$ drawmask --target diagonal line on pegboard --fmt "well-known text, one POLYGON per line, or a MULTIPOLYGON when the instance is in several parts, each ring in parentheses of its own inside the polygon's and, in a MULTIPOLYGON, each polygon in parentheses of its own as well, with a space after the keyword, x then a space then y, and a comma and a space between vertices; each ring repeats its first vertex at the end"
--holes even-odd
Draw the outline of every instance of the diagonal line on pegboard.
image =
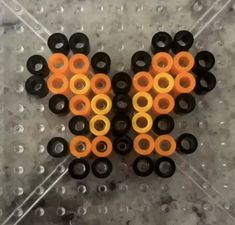
POLYGON ((68 171, 67 166, 71 158, 71 156, 67 157, 55 167, 55 168, 41 183, 36 186, 33 190, 15 210, 1 223, 1 225, 5 225, 7 224, 11 225, 15 225, 19 223, 31 210, 54 186, 62 179, 67 172, 68 171), (14 215, 14 211, 18 209, 22 209, 23 211, 22 215, 20 217, 16 218, 14 215), (39 188, 43 188, 43 193, 39 196, 38 197, 37 191, 39 188), (61 170, 62 167, 62 172, 61 170))
POLYGON ((235 0, 229 0, 223 5, 222 6, 219 10, 214 12, 208 19, 202 27, 200 27, 200 22, 209 15, 216 5, 217 4, 221 1, 220 0, 216 0, 209 9, 194 23, 190 30, 194 35, 195 40, 196 39, 218 16, 229 6, 229 4, 233 2, 235 0), (197 32, 197 28, 199 29, 197 32))
POLYGON ((200 23, 200 21, 202 21, 211 11, 220 0, 216 0, 203 14, 202 16, 197 19, 189 30, 192 32, 200 23))
POLYGON ((17 1, 15 0, 0 0, 1 3, 10 11, 21 21, 38 37, 45 43, 47 43, 47 40, 48 38, 51 34, 51 32, 41 23, 31 14, 17 1))
POLYGON ((197 187, 205 194, 209 197, 212 202, 229 216, 235 223, 235 218, 231 211, 225 209, 224 206, 228 201, 211 185, 210 185, 208 180, 204 177, 193 167, 179 154, 176 154, 175 158, 177 159, 177 167, 181 173, 191 181, 197 187))
MULTIPOLYGON (((31 30, 33 33, 45 43, 47 43, 47 38, 50 36, 51 32, 31 14, 16 0, 0 0, 0 2, 31 30), (40 27, 40 29, 35 29, 36 25, 40 27), (21 10, 16 11, 17 7, 21 10)), ((214 20, 214 19, 218 17, 228 6, 233 0, 228 0, 220 9, 214 12, 213 11, 216 5, 221 0, 216 0, 206 11, 193 25, 190 31, 192 31, 196 39, 214 20), (207 20, 204 25, 200 28, 200 24, 205 17, 207 20), (208 15, 210 17, 207 19, 208 15)), ((51 184, 37 200, 33 204, 29 205, 27 209, 19 219, 15 221, 10 221, 14 215, 14 211, 12 212, 2 224, 2 225, 9 224, 16 224, 20 222, 35 205, 40 199, 44 197, 59 180, 66 174, 67 170, 59 176, 55 176, 54 180, 51 180, 51 178, 56 171, 57 167, 62 164, 60 162, 49 176, 45 179, 42 183, 46 182, 46 179, 50 179, 51 184)), ((215 204, 219 206, 223 210, 231 217, 235 219, 233 215, 222 207, 221 200, 224 202, 223 198, 217 192, 215 189, 212 189, 217 193, 216 198, 209 191, 202 188, 199 182, 196 181, 186 170, 180 169, 183 174, 189 179, 199 188, 213 200, 214 200, 215 204)), ((194 173, 198 177, 207 182, 207 181, 196 169, 189 165, 191 169, 194 173)), ((29 198, 34 194, 35 190, 22 202, 21 206, 22 208, 29 198)), ((185 160, 179 156, 177 156, 180 162, 185 160)))

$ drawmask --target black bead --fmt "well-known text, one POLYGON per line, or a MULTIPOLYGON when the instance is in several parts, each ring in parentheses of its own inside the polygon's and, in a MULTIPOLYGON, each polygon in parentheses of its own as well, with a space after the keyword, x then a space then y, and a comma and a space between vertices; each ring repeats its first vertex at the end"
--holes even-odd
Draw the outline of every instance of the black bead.
POLYGON ((184 94, 179 94, 175 99, 175 103, 174 112, 177 114, 186 114, 192 112, 195 108, 196 104, 196 100, 195 99, 192 95, 187 93, 182 93, 184 94))
POLYGON ((134 161, 133 165, 133 169, 136 175, 143 177, 149 176, 153 171, 154 169, 154 164, 151 158, 150 158, 146 156, 141 156, 137 157, 134 161), (143 164, 142 167, 141 165, 143 162, 144 166, 143 164), (140 169, 140 165, 141 167, 140 169))
POLYGON ((44 77, 48 76, 50 71, 49 70, 47 62, 45 58, 40 55, 32 55, 27 61, 26 66, 29 72, 34 75, 38 75, 44 77))
POLYGON ((75 135, 83 135, 88 133, 89 131, 89 123, 86 117, 82 116, 75 116, 71 118, 69 122, 69 130, 75 135))
POLYGON ((114 93, 126 93, 126 94, 130 91, 132 83, 131 77, 126 73, 124 72, 120 72, 116 74, 115 74, 112 79, 112 86, 114 93))
POLYGON ((124 114, 118 113, 120 114, 115 115, 112 120, 111 123, 111 128, 114 135, 122 135, 127 134, 131 127, 131 121, 130 117, 124 114))
POLYGON ((49 101, 49 109, 55 114, 63 116, 68 114, 69 112, 69 101, 67 97, 61 94, 57 94, 53 96, 52 96, 49 101))
POLYGON ((151 57, 147 52, 143 51, 139 51, 135 53, 134 53, 131 59, 131 67, 133 72, 136 73, 142 71, 149 71, 151 63, 151 57))
POLYGON ((49 48, 50 49, 52 53, 61 53, 65 55, 68 55, 70 49, 69 46, 68 40, 66 36, 64 34, 60 33, 53 33, 48 39, 47 43, 49 48))
POLYGON ((91 59, 91 64, 93 69, 95 73, 101 73, 108 74, 110 70, 111 64, 111 60, 108 54, 104 52, 98 52, 94 54, 91 59))
POLYGON ((41 98, 45 97, 48 93, 49 91, 47 85, 45 81, 42 77, 38 76, 32 76, 27 79, 25 84, 25 88, 28 94, 33 95, 39 98, 41 98))
POLYGON ((194 91, 195 93, 199 95, 203 95, 211 91, 215 88, 216 84, 216 79, 214 75, 210 72, 206 71, 200 74, 201 75, 196 76, 196 85, 194 91))
POLYGON ((85 55, 88 55, 90 51, 90 45, 88 37, 83 33, 76 33, 72 34, 69 40, 69 44, 70 48, 74 54, 79 53, 81 53, 85 55))
POLYGON ((193 135, 189 133, 185 133, 183 134, 182 134, 178 137, 177 142, 177 150, 182 153, 186 154, 190 154, 194 152, 197 148, 198 147, 198 143, 196 137, 193 135))
POLYGON ((110 160, 106 158, 97 158, 97 160, 96 158, 92 164, 92 168, 91 166, 93 174, 98 178, 105 178, 109 176, 111 174, 112 170, 112 164, 110 160), (102 165, 102 169, 101 167, 102 165))
POLYGON ((88 163, 85 159, 80 158, 78 159, 74 159, 69 165, 68 171, 72 178, 77 179, 83 179, 88 176, 88 175, 90 171, 90 167, 88 163))
POLYGON ((114 139, 113 146, 114 150, 119 154, 122 155, 126 155, 132 151, 133 147, 133 143, 132 139, 128 136, 126 135, 122 135, 124 136, 120 136, 114 139))
POLYGON ((68 143, 64 138, 59 137, 55 137, 53 138, 48 142, 47 149, 48 153, 52 156, 56 158, 60 158, 66 156, 68 153, 68 148, 69 150, 68 143))
POLYGON ((159 32, 155 34, 154 35, 151 42, 151 50, 153 54, 155 54, 159 52, 169 52, 172 46, 173 41, 171 35, 165 32, 159 32))
POLYGON ((126 112, 126 113, 130 110, 132 106, 132 102, 131 97, 127 94, 118 94, 114 96, 113 101, 113 107, 116 112, 126 112))
POLYGON ((197 75, 201 75, 199 74, 204 71, 208 71, 214 66, 215 62, 215 58, 213 54, 211 52, 207 51, 201 51, 197 53, 195 57, 195 64, 193 70, 193 72, 197 74, 197 75))
POLYGON ((162 157, 158 159, 157 159, 155 163, 155 173, 159 176, 163 178, 168 178, 172 176, 175 172, 176 170, 176 166, 174 162, 171 158, 166 157, 162 157), (162 164, 166 164, 167 169, 163 168, 162 164))
POLYGON ((154 132, 158 135, 160 135, 169 134, 174 128, 174 121, 172 117, 168 115, 160 115, 156 117, 153 123, 153 127, 152 127, 154 132))
POLYGON ((184 30, 177 32, 174 37, 173 42, 172 50, 175 54, 182 51, 188 51, 191 47, 193 45, 194 39, 192 33, 188 31, 184 30))

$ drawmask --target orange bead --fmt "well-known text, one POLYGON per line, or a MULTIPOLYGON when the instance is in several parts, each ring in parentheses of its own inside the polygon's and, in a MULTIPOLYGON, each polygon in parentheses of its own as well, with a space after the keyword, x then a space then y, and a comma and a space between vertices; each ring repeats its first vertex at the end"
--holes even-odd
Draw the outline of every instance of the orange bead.
POLYGON ((54 73, 59 73, 66 74, 68 72, 69 64, 68 58, 63 54, 61 53, 55 53, 51 55, 48 60, 48 66, 51 72, 54 73))
POLYGON ((83 136, 75 136, 70 142, 69 146, 71 154, 78 158, 85 157, 89 155, 91 151, 91 143, 87 137, 83 136))
POLYGON ((111 82, 110 78, 105 74, 99 73, 97 74, 95 74, 91 79, 91 90, 96 94, 108 94, 110 92, 111 88, 111 82))
POLYGON ((175 105, 175 101, 173 97, 169 94, 163 93, 159 94, 154 98, 153 104, 153 107, 154 111, 158 114, 166 114, 170 113, 173 109, 175 105))
POLYGON ((175 79, 175 82, 173 91, 174 95, 177 95, 183 93, 190 93, 194 90, 196 83, 194 76, 190 73, 186 72, 181 72, 183 73, 178 74, 175 79))
POLYGON ((71 112, 75 115, 81 115, 86 116, 90 113, 91 109, 90 100, 84 95, 75 95, 70 99, 69 106, 71 112))
POLYGON ((92 150, 93 154, 97 156, 98 157, 108 157, 112 152, 112 143, 110 139, 108 137, 104 136, 99 136, 95 138, 94 139, 92 142, 92 150))
POLYGON ((47 85, 49 90, 54 94, 67 94, 69 91, 69 82, 67 78, 64 74, 56 73, 51 75, 50 75, 47 81, 47 85))
POLYGON ((158 137, 155 142, 155 150, 158 155, 168 157, 174 154, 176 150, 176 142, 174 138, 172 136, 168 135, 162 135, 158 137))
POLYGON ((175 75, 176 75, 182 72, 187 72, 191 70, 193 68, 194 64, 194 58, 191 53, 184 51, 177 53, 174 57, 173 62, 173 66, 171 72, 175 75))
POLYGON ((140 134, 136 136, 134 140, 134 149, 138 154, 143 155, 149 155, 153 152, 154 148, 154 142, 153 138, 150 135, 146 134, 140 134))
POLYGON ((82 54, 76 54, 72 55, 69 61, 69 68, 71 73, 75 74, 79 73, 87 75, 88 72, 90 67, 90 63, 88 57, 86 55, 82 54))
POLYGON ((150 73, 143 71, 136 73, 134 76, 132 81, 134 89, 139 92, 147 92, 151 90, 153 86, 153 79, 150 73))
POLYGON ((170 54, 169 54, 165 52, 162 52, 155 54, 152 59, 152 64, 151 62, 153 76, 154 76, 159 73, 165 73, 169 72, 172 68, 173 64, 173 60, 170 54))

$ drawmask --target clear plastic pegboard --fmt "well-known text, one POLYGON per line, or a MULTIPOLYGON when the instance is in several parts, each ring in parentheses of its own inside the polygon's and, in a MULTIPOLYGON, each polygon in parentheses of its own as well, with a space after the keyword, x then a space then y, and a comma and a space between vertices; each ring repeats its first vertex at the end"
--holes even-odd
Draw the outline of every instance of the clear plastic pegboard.
POLYGON ((127 225, 150 224, 180 225, 184 224, 207 225, 231 225, 235 223, 235 162, 234 143, 235 117, 234 89, 235 81, 234 74, 235 41, 234 37, 235 19, 235 2, 231 0, 182 0, 168 1, 160 0, 138 1, 72 0, 37 1, 23 0, 0 0, 0 146, 0 225, 25 224, 123 224, 127 225), (86 180, 78 181, 71 179, 67 172, 68 163, 71 157, 61 160, 53 159, 47 154, 46 147, 49 138, 59 135, 69 139, 72 137, 67 126, 70 115, 63 119, 52 116, 47 107, 49 96, 41 100, 36 100, 25 93, 24 84, 29 75, 25 63, 29 56, 37 53, 47 58, 50 54, 46 42, 52 32, 62 32, 68 36, 77 31, 85 32, 89 37, 91 44, 91 54, 101 50, 107 52, 112 60, 111 75, 119 71, 130 72, 130 59, 133 53, 140 49, 149 51, 151 36, 158 31, 166 31, 172 34, 181 29, 191 30, 195 37, 193 53, 203 49, 212 51, 216 58, 216 64, 213 69, 218 81, 216 89, 204 97, 196 96, 197 104, 195 111, 188 115, 175 117, 176 127, 173 136, 177 137, 179 133, 193 131, 199 142, 199 149, 190 156, 176 154, 174 158, 177 166, 177 173, 169 179, 161 179, 153 174, 146 178, 139 178, 133 172, 131 166, 133 154, 124 158, 117 155, 112 155, 114 170, 111 176, 104 180, 100 180, 91 175, 86 180))

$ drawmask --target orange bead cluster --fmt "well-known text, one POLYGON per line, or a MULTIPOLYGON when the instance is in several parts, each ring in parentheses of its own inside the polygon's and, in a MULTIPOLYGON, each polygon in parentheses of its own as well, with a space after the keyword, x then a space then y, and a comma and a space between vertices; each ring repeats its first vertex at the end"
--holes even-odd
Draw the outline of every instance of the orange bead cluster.
POLYGON ((194 77, 191 72, 194 65, 194 58, 191 53, 182 51, 172 57, 169 53, 163 52, 159 52, 152 57, 151 67, 149 72, 141 71, 135 74, 132 81, 133 83, 133 96, 132 100, 133 106, 136 112, 132 119, 132 127, 138 134, 134 140, 134 150, 141 155, 148 155, 154 151, 161 156, 170 156, 176 151, 176 143, 173 137, 169 135, 161 135, 154 141, 153 137, 147 134, 152 128, 153 122, 152 118, 158 115, 171 113, 174 108, 175 104, 174 98, 178 95, 184 93, 190 93, 194 90, 196 82, 194 77))
POLYGON ((29 94, 39 98, 45 97, 49 91, 54 94, 49 101, 49 107, 52 112, 59 115, 65 115, 70 112, 74 115, 70 120, 68 126, 70 130, 75 136, 68 143, 63 137, 54 137, 48 142, 47 151, 53 157, 63 157, 69 152, 76 157, 69 165, 69 174, 76 179, 83 179, 89 174, 90 166, 85 158, 92 153, 97 157, 93 162, 91 168, 96 177, 103 178, 108 177, 112 170, 112 163, 108 158, 114 149, 117 153, 124 156, 134 150, 139 155, 134 161, 132 165, 134 172, 139 176, 149 176, 154 169, 157 175, 164 178, 172 176, 176 168, 174 161, 170 157, 175 153, 176 149, 185 154, 191 154, 197 149, 198 143, 196 137, 190 133, 183 133, 175 140, 170 134, 174 127, 174 120, 170 113, 183 114, 193 111, 196 103, 195 98, 190 94, 193 90, 196 94, 203 95, 214 89, 216 85, 216 78, 210 71, 216 62, 213 54, 207 51, 200 51, 194 58, 189 50, 193 44, 193 35, 188 31, 180 31, 175 34, 174 39, 166 32, 157 32, 152 39, 151 46, 152 58, 148 52, 140 51, 134 53, 131 59, 131 68, 134 74, 132 79, 126 72, 116 73, 111 79, 109 75, 111 60, 106 52, 95 52, 90 61, 87 56, 91 50, 88 37, 82 33, 73 33, 69 39, 62 33, 53 33, 48 40, 48 46, 53 54, 49 57, 48 62, 40 55, 33 55, 28 59, 27 64, 28 71, 33 75, 26 80, 25 88, 29 94), (161 163, 169 163, 169 171, 165 173, 161 171, 161 163), (96 166, 100 163, 105 165, 106 172, 99 172, 96 166), (155 162, 147 156, 154 152, 159 156, 155 162), (81 174, 75 167, 80 163, 86 169, 81 174), (148 167, 145 172, 138 166, 140 162, 144 162, 148 167), (167 122, 166 128, 161 128, 160 122, 167 122), (179 101, 185 101, 188 107, 181 106, 179 101), (188 141, 189 147, 183 146, 183 141, 188 141), (78 122, 82 122, 83 127, 77 128, 78 122), (41 64, 41 68, 37 69, 37 64, 41 64), (47 82, 43 79, 49 75, 47 82), (100 68, 99 62, 104 63, 100 68), (59 106, 61 101, 63 106, 59 106))
POLYGON ((83 54, 74 54, 69 58, 63 54, 59 53, 56 53, 51 55, 48 61, 48 66, 51 72, 47 82, 48 89, 54 94, 63 94, 70 98, 69 104, 69 108, 72 114, 81 116, 90 117, 89 127, 91 132, 96 136, 92 142, 85 136, 78 135, 72 139, 69 146, 71 154, 77 157, 87 157, 91 152, 99 157, 107 157, 112 151, 112 144, 109 138, 105 136, 110 130, 110 121, 107 116, 112 108, 112 102, 110 97, 111 81, 108 75, 100 73, 91 76, 90 66, 90 62, 87 56, 83 54), (105 151, 99 151, 99 148, 105 148, 105 151))

